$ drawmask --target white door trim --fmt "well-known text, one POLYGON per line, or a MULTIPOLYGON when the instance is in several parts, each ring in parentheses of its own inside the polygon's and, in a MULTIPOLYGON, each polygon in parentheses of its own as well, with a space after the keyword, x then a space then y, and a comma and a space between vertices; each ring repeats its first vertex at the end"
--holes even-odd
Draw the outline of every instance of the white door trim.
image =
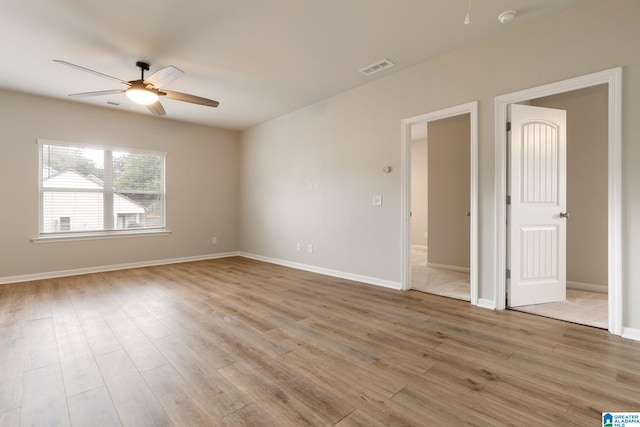
POLYGON ((495 97, 495 135, 496 139, 495 164, 495 192, 496 196, 495 227, 496 232, 495 251, 495 284, 494 293, 496 309, 506 309, 506 280, 505 276, 506 266, 506 139, 507 106, 510 104, 603 84, 608 84, 608 305, 609 332, 616 335, 622 335, 623 303, 622 295, 621 204, 621 125, 622 101, 622 67, 611 69, 555 83, 545 85, 495 97))
POLYGON ((478 170, 478 101, 472 102, 401 120, 401 233, 402 237, 401 260, 401 289, 408 290, 411 286, 411 239, 410 220, 411 202, 410 198, 411 168, 411 126, 415 124, 432 121, 465 114, 470 114, 470 213, 470 296, 471 304, 478 305, 478 170))

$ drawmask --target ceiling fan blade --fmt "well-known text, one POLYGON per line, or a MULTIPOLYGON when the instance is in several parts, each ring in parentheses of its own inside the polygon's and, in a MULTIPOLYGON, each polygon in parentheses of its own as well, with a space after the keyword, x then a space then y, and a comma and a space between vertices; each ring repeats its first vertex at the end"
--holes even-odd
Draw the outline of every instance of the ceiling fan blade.
POLYGON ((184 73, 183 71, 173 66, 166 66, 145 79, 144 83, 150 84, 154 86, 154 88, 159 88, 176 79, 182 76, 184 73))
POLYGON ((71 94, 68 96, 81 97, 86 97, 97 96, 110 95, 122 93, 126 91, 126 89, 117 89, 115 90, 110 90, 98 91, 79 93, 71 94))
POLYGON ((74 68, 93 74, 98 76, 112 80, 122 84, 129 85, 129 83, 125 81, 115 77, 104 74, 81 66, 64 61, 60 60, 52 60, 55 62, 74 68))
POLYGON ((206 106, 215 107, 219 106, 219 102, 214 100, 187 94, 173 91, 163 90, 159 92, 159 95, 164 96, 170 99, 192 103, 206 106))
POLYGON ((151 113, 157 116, 164 116, 166 113, 163 107, 159 101, 156 102, 152 104, 148 105, 147 106, 147 107, 151 113))

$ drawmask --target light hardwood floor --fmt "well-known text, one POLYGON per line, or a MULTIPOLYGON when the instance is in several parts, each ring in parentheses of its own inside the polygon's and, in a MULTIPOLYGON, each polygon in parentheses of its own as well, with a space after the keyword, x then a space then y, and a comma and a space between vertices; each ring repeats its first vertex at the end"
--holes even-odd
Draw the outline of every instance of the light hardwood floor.
POLYGON ((54 425, 297 426, 308 425, 371 426, 391 425, 432 426, 443 425, 600 426, 601 411, 640 411, 640 343, 609 335, 606 331, 512 311, 497 312, 473 307, 468 303, 412 291, 400 292, 295 270, 238 257, 0 286, 0 425, 54 425))

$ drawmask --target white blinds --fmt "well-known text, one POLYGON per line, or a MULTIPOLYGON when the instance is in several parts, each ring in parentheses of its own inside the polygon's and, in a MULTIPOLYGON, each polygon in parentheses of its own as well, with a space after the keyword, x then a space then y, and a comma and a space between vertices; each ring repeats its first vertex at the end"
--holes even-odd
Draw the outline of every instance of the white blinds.
POLYGON ((157 228, 165 228, 164 195, 165 155, 161 153, 153 153, 86 147, 50 141, 39 141, 41 162, 40 171, 40 234, 55 233, 91 232, 157 228))

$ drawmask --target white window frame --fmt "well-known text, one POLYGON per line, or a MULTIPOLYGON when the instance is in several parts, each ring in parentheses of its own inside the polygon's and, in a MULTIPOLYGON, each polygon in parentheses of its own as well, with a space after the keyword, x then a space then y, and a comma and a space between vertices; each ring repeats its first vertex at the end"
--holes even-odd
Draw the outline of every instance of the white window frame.
MULTIPOLYGON (((167 156, 166 152, 101 145, 45 139, 37 139, 38 151, 38 234, 30 240, 35 243, 76 240, 86 240, 131 237, 155 236, 172 234, 167 227, 166 198, 166 162, 167 156), (61 232, 43 232, 44 214, 43 161, 42 150, 44 145, 52 145, 65 146, 83 149, 94 149, 108 152, 107 158, 114 152, 124 152, 134 154, 141 154, 156 155, 162 158, 161 178, 162 184, 160 201, 161 205, 161 226, 152 228, 132 229, 116 229, 116 224, 110 224, 113 220, 113 213, 104 216, 105 226, 109 225, 110 229, 82 232, 73 231, 61 232)), ((114 194, 108 181, 112 180, 110 175, 104 185, 103 194, 110 192, 114 194)), ((109 198, 106 196, 104 205, 105 213, 113 203, 108 203, 109 198)), ((105 170, 110 169, 112 165, 105 161, 105 170)))

